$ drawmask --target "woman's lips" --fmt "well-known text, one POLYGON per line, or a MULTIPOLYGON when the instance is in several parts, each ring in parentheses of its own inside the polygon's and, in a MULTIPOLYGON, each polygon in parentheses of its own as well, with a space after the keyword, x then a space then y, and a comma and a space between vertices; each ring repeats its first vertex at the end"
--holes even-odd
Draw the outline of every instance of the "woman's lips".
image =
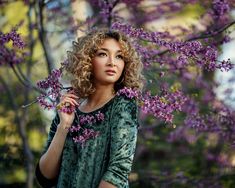
POLYGON ((109 75, 114 75, 116 73, 113 71, 107 70, 109 71, 104 71, 109 75))

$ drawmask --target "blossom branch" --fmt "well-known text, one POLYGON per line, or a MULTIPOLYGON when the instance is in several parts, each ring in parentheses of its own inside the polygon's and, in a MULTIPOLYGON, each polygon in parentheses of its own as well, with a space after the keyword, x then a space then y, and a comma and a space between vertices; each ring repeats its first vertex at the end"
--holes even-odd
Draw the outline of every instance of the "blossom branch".
MULTIPOLYGON (((235 24, 235 20, 233 21, 221 28, 215 31, 211 31, 210 33, 212 34, 202 34, 199 36, 190 38, 185 41, 189 41, 188 42, 200 39, 210 38, 215 36, 221 33, 230 27, 235 24)), ((160 56, 161 56, 170 51, 168 48, 167 50, 165 50, 155 55, 160 56)))

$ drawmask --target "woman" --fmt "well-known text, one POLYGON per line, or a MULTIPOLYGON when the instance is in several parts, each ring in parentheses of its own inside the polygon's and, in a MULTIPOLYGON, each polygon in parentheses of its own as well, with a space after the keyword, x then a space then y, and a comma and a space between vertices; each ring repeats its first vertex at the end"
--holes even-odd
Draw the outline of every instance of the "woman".
POLYGON ((142 90, 143 77, 141 73, 142 69, 142 65, 139 57, 126 36, 118 32, 105 29, 101 29, 88 33, 85 37, 78 38, 77 42, 73 42, 73 51, 68 53, 68 63, 65 68, 73 77, 71 82, 74 92, 70 92, 62 96, 58 107, 74 107, 75 111, 71 113, 65 113, 59 109, 52 122, 46 147, 37 165, 36 174, 39 183, 44 187, 50 187, 55 186, 61 188, 68 188, 72 187, 77 188, 128 188, 128 176, 131 171, 131 168, 136 146, 138 126, 138 119, 137 121, 138 110, 135 98, 131 99, 123 95, 116 94, 119 90, 125 87, 138 90, 142 90))

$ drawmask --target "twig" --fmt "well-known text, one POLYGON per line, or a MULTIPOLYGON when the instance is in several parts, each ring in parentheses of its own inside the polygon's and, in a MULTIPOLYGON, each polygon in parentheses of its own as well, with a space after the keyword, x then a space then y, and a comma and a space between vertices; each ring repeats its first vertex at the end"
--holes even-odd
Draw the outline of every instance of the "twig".
POLYGON ((38 102, 37 98, 36 100, 35 100, 28 104, 20 106, 23 108, 25 108, 33 104, 38 102))
POLYGON ((29 87, 29 86, 21 77, 18 73, 15 68, 11 63, 10 65, 13 71, 22 85, 26 86, 24 87, 29 87))
MULTIPOLYGON (((186 40, 185 42, 188 42, 199 39, 210 38, 215 36, 221 33, 228 28, 235 24, 235 20, 230 23, 221 28, 216 31, 212 32, 212 34, 203 35, 203 34, 197 37, 193 37, 186 40)), ((165 54, 166 53, 170 51, 168 48, 167 50, 165 50, 156 54, 156 56, 160 56, 165 54)))
POLYGON ((32 88, 38 92, 44 94, 45 94, 45 92, 41 90, 37 87, 32 84, 31 81, 26 78, 18 66, 17 68, 19 72, 20 73, 18 73, 13 65, 11 65, 11 67, 13 71, 22 85, 24 85, 26 87, 32 88), (23 76, 23 80, 22 78, 23 76))
POLYGON ((210 38, 215 36, 221 33, 225 30, 230 27, 234 24, 235 24, 235 20, 230 23, 221 28, 216 31, 215 31, 210 34, 204 34, 206 35, 203 34, 199 36, 191 38, 185 41, 191 41, 199 39, 210 38))
POLYGON ((43 14, 43 9, 45 5, 42 0, 39 0, 38 3, 38 11, 40 12, 37 12, 38 22, 39 34, 39 38, 42 45, 45 56, 47 63, 48 71, 49 75, 51 73, 53 68, 54 68, 53 64, 53 60, 52 57, 48 51, 50 50, 48 46, 46 44, 46 38, 45 34, 46 35, 44 27, 44 22, 43 24, 44 19, 43 14))

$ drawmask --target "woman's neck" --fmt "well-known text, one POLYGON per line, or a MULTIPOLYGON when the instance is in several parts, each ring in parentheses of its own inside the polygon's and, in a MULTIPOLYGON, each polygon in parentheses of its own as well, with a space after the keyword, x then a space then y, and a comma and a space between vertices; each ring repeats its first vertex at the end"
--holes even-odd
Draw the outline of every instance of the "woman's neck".
POLYGON ((83 103, 81 108, 87 111, 90 111, 100 107, 113 98, 115 95, 114 90, 112 85, 112 87, 108 86, 98 86, 100 87, 96 87, 96 91, 87 98, 83 103))

